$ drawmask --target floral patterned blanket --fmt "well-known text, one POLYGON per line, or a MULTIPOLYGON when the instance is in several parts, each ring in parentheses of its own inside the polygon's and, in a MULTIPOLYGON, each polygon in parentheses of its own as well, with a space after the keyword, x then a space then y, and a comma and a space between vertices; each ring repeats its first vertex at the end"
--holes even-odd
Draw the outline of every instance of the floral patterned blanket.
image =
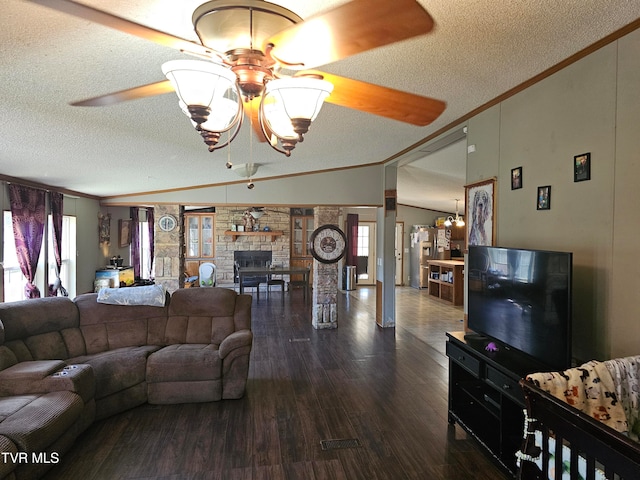
POLYGON ((605 361, 604 364, 609 371, 613 379, 616 394, 622 405, 625 413, 629 429, 629 437, 638 441, 640 433, 640 414, 639 410, 640 404, 640 356, 631 356, 629 357, 619 358, 605 361))
POLYGON ((625 410, 618 394, 614 380, 604 362, 592 360, 578 367, 559 372, 546 372, 530 374, 526 378, 543 390, 573 406, 586 414, 620 432, 625 433, 629 430, 625 410))

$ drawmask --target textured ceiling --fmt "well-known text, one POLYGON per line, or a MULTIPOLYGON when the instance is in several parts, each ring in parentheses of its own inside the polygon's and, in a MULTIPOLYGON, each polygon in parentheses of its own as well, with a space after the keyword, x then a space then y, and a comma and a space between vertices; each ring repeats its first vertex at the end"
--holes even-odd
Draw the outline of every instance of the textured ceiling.
MULTIPOLYGON (((246 124, 230 148, 210 153, 178 107, 176 95, 170 94, 100 108, 72 107, 69 102, 162 80, 161 64, 171 59, 185 58, 179 52, 21 0, 4 0, 0 32, 0 173, 100 196, 178 188, 240 180, 236 173, 223 167, 229 158, 235 163, 255 162, 262 164, 256 179, 353 165, 383 162, 464 115, 640 17, 640 2, 621 0, 471 0, 463 2, 447 0, 420 0, 436 21, 436 29, 428 35, 371 51, 320 68, 324 71, 444 100, 448 105, 443 115, 428 127, 416 127, 326 103, 303 142, 288 159, 253 139, 246 124)), ((418 161, 404 166, 398 189, 400 202, 447 211, 455 210, 455 199, 463 196, 464 163, 449 171, 442 156, 448 151, 458 163, 464 161, 464 149, 447 148, 430 161, 418 161), (426 193, 436 188, 421 188, 432 181, 452 188, 437 191, 440 201, 426 193), (426 183, 417 182, 418 198, 407 182, 420 178, 426 183)), ((85 0, 88 4, 183 38, 196 40, 191 23, 191 13, 203 0, 85 0)), ((274 1, 304 17, 346 2, 337 0, 274 1)))

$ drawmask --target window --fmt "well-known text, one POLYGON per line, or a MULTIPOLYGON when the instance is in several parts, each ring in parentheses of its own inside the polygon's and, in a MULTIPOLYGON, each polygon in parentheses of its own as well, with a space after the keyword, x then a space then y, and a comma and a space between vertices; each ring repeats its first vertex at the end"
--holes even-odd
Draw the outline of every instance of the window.
POLYGON ((141 261, 140 277, 144 279, 152 279, 153 277, 149 232, 149 226, 148 221, 144 220, 145 221, 140 220, 138 224, 138 236, 140 243, 140 263, 141 261))
MULTIPOLYGON (((26 280, 20 269, 16 253, 11 216, 11 211, 5 211, 3 217, 3 242, 4 302, 16 301, 25 299, 24 288, 26 280)), ((61 259, 62 257, 61 276, 62 284, 67 291, 70 297, 74 297, 76 293, 76 218, 72 216, 63 216, 62 243, 61 259)), ((48 289, 45 284, 50 283, 56 278, 55 271, 56 267, 53 246, 53 237, 52 218, 49 214, 47 238, 48 249, 42 248, 36 275, 36 283, 42 296, 46 296, 48 289), (48 266, 46 279, 44 269, 45 261, 48 266)))
POLYGON ((364 256, 369 257, 369 245, 370 227, 367 225, 359 225, 358 227, 357 256, 364 256))

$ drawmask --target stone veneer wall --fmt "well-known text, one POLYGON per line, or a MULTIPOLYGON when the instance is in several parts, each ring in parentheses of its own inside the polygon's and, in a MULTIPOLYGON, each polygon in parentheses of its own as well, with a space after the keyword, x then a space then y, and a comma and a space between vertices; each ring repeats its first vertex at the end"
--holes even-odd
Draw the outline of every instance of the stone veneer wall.
POLYGON ((242 219, 243 207, 216 207, 216 244, 215 263, 217 267, 217 278, 219 286, 233 284, 233 273, 234 251, 244 251, 253 250, 272 251, 272 263, 288 266, 290 255, 290 208, 268 208, 266 214, 256 222, 261 231, 266 225, 273 231, 283 231, 282 235, 275 238, 273 243, 268 235, 248 236, 239 236, 235 238, 223 232, 231 230, 231 225, 243 225, 242 219))
POLYGON ((154 205, 154 217, 156 224, 154 229, 155 275, 155 282, 164 286, 168 291, 172 292, 183 286, 182 273, 183 267, 181 247, 183 233, 180 218, 180 205, 154 205), (173 215, 177 221, 177 226, 172 232, 164 232, 158 226, 159 219, 166 214, 173 215))
MULTIPOLYGON (((325 264, 314 260, 313 293, 312 320, 312 326, 317 329, 326 329, 337 328, 337 305, 338 283, 338 263, 325 264)), ((314 221, 315 229, 323 225, 330 224, 337 225, 339 221, 340 207, 316 207, 314 210, 314 221)))

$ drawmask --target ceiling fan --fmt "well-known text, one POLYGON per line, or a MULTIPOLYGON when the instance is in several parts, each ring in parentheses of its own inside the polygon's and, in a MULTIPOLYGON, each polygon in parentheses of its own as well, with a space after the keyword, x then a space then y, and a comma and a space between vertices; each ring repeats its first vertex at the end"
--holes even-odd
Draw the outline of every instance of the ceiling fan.
POLYGON ((103 106, 175 91, 179 97, 181 106, 212 151, 227 145, 235 138, 246 112, 260 141, 268 141, 273 148, 288 156, 297 143, 301 141, 324 101, 418 126, 428 125, 444 111, 446 105, 442 101, 319 71, 313 68, 360 53, 430 32, 434 25, 432 18, 416 0, 354 0, 305 20, 286 8, 261 0, 215 0, 204 3, 193 12, 192 21, 201 44, 180 38, 71 0, 28 0, 35 3, 179 50, 200 60, 174 60, 163 65, 165 80, 71 103, 76 106, 103 106), (208 99, 202 101, 189 96, 187 89, 192 87, 208 99), (310 99, 310 107, 304 111, 303 106, 310 99))

